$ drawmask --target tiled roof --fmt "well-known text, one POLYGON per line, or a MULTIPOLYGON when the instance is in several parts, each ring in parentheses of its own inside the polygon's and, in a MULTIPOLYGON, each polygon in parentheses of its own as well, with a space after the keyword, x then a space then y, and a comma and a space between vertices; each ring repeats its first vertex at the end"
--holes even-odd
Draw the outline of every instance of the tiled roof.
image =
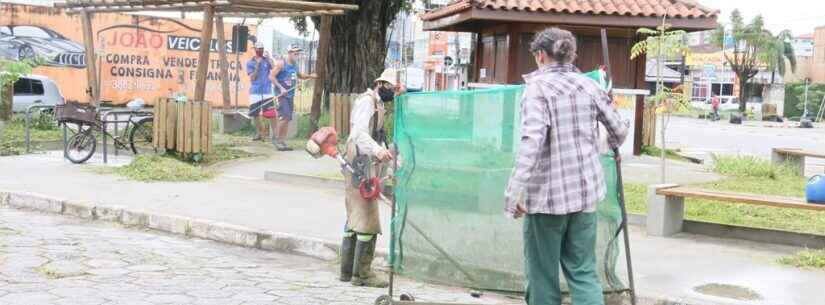
POLYGON ((482 9, 513 11, 561 13, 587 15, 617 15, 641 17, 660 17, 666 14, 673 18, 696 18, 715 17, 719 11, 702 6, 693 0, 456 0, 445 6, 425 14, 421 18, 426 21, 432 20, 458 13, 474 7, 482 9))

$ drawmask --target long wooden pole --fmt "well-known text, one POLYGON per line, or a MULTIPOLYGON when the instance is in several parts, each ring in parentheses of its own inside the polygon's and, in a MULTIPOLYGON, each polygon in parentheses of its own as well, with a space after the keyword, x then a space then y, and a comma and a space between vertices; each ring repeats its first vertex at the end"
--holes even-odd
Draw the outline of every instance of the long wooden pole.
POLYGON ((89 12, 83 12, 81 16, 85 51, 85 57, 87 77, 87 90, 86 90, 90 103, 95 106, 99 106, 99 100, 100 96, 98 79, 97 75, 96 58, 94 50, 94 41, 95 37, 92 29, 91 16, 89 12))
MULTIPOLYGON (((229 84, 228 63, 225 45, 226 45, 223 17, 218 15, 215 19, 218 43, 220 66, 221 83, 223 103, 223 111, 228 112, 231 106, 231 101, 229 88, 229 84)), ((233 49, 239 47, 233 45, 233 49)))
POLYGON ((214 24, 213 19, 215 10, 213 6, 205 6, 201 34, 201 43, 199 53, 194 96, 194 101, 203 101, 205 97, 206 83, 206 79, 209 63, 209 56, 213 25, 214 24))
POLYGON ((311 108, 311 133, 314 133, 318 128, 319 119, 321 114, 321 105, 324 88, 324 82, 326 78, 326 64, 329 53, 329 48, 331 33, 331 28, 332 16, 325 15, 321 17, 319 41, 317 52, 315 72, 317 76, 313 90, 313 96, 311 108))

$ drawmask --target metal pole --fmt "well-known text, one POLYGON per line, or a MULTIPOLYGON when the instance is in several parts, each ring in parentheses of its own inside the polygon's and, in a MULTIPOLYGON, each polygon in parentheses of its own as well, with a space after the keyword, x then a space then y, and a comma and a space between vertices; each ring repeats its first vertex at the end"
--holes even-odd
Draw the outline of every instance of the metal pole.
MULTIPOLYGON (((106 129, 106 125, 105 116, 104 114, 104 118, 101 123, 102 126, 100 134, 102 139, 103 149, 103 164, 107 164, 108 159, 107 158, 107 146, 106 129)), ((92 128, 94 127, 89 127, 92 128)))
POLYGON ((805 80, 805 87, 803 112, 802 117, 800 120, 807 118, 808 114, 808 94, 809 84, 809 80, 807 77, 805 80))
POLYGON ((625 251, 626 260, 631 300, 631 304, 636 305, 636 301, 635 284, 630 247, 630 242, 628 229, 627 216, 623 186, 623 182, 621 166, 621 161, 618 148, 613 150, 616 157, 617 180, 618 186, 618 195, 622 218, 622 222, 621 224, 623 232, 625 251))
MULTIPOLYGON (((236 113, 239 105, 239 88, 240 74, 242 70, 240 66, 240 55, 239 46, 233 45, 234 50, 236 54, 235 70, 236 74, 235 85, 235 105, 234 109, 236 113)), ((242 21, 241 26, 245 25, 246 17, 242 21)), ((236 43, 240 45, 241 42, 237 41, 233 41, 234 45, 236 43)), ((246 44, 246 41, 242 42, 246 44)))
MULTIPOLYGON (((118 130, 118 123, 119 125, 118 118, 118 113, 114 113, 114 135, 117 136, 119 135, 118 130)), ((115 156, 118 156, 118 147, 117 143, 113 143, 114 152, 115 156)))
POLYGON ((67 125, 65 122, 61 124, 63 125, 62 132, 62 140, 63 144, 64 158, 68 157, 67 156, 66 150, 67 144, 67 138, 68 140, 67 133, 67 125))
POLYGON ((27 109, 25 117, 25 135, 26 153, 30 153, 30 128, 31 114, 30 109, 31 111, 31 106, 27 109))

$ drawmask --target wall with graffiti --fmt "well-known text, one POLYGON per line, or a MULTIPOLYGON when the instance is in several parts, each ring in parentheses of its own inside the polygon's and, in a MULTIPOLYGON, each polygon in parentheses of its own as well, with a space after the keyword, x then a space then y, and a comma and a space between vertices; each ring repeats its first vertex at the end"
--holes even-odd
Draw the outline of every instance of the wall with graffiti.
MULTIPOLYGON (((95 53, 98 66, 102 100, 122 104, 140 97, 151 105, 156 98, 171 96, 183 91, 190 97, 194 96, 195 72, 199 63, 197 58, 200 45, 200 21, 170 18, 163 18, 115 13, 98 13, 93 15, 92 25, 95 36, 95 53)), ((35 69, 34 74, 44 75, 56 82, 67 100, 86 101, 86 60, 80 16, 67 14, 62 9, 4 3, 0 5, 0 57, 13 60, 37 57, 45 59, 46 65, 35 69)), ((239 93, 239 106, 247 106, 248 79, 243 72, 244 63, 252 56, 251 42, 247 42, 249 51, 241 54, 235 54, 231 41, 225 44, 229 59, 230 94, 233 106, 237 80, 239 93)), ((219 69, 217 38, 210 40, 211 57, 208 66, 206 97, 214 106, 222 106, 221 83, 219 69)), ((225 39, 231 40, 231 24, 225 24, 225 39)), ((254 26, 249 31, 254 34, 254 26)))

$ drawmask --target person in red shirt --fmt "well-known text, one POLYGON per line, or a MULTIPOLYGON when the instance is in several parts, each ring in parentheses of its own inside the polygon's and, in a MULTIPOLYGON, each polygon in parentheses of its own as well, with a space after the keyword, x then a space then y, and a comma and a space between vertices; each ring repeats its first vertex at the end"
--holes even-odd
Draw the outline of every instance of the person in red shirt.
POLYGON ((711 98, 712 112, 712 120, 719 120, 719 112, 720 98, 716 95, 715 95, 711 98))

